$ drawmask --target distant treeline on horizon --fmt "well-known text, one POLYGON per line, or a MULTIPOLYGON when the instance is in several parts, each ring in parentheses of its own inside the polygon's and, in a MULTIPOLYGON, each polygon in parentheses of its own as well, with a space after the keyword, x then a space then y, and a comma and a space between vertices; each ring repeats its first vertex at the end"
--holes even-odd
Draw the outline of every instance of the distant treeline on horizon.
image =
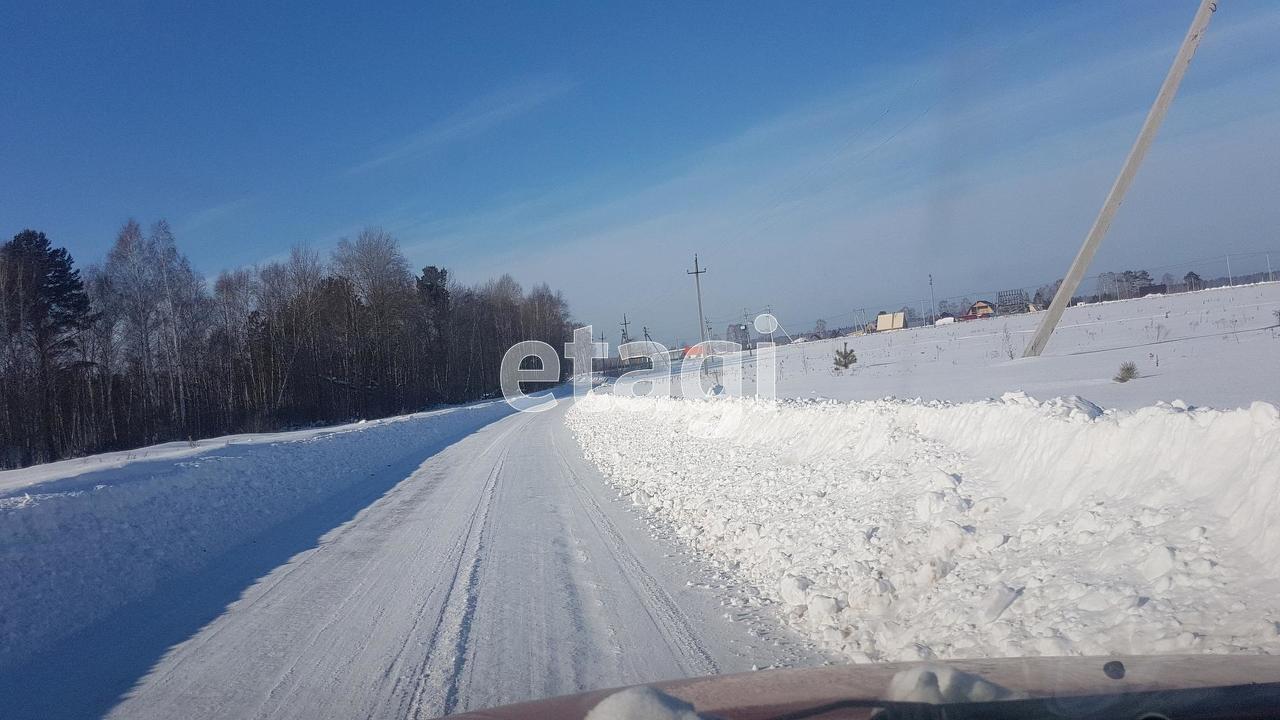
POLYGON ((163 442, 384 416, 491 396, 499 390, 499 366, 506 349, 521 340, 540 340, 559 348, 572 337, 568 306, 562 294, 541 283, 526 291, 507 274, 478 286, 459 285, 443 267, 428 266, 415 276, 393 236, 373 227, 340 242, 326 261, 316 250, 295 245, 286 261, 220 273, 211 288, 178 249, 173 232, 164 220, 154 223, 147 233, 132 219, 121 228, 103 263, 80 272, 67 250, 55 247, 43 233, 24 229, 0 248, 0 469, 163 442))

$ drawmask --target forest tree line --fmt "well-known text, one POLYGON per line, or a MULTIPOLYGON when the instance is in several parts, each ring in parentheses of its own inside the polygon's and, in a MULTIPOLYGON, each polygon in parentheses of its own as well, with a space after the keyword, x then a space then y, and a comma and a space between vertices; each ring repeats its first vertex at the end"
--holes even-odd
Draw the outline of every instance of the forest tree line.
POLYGON ((492 396, 499 389, 499 365, 507 348, 520 340, 542 340, 559 349, 572 337, 567 302, 544 283, 525 291, 508 275, 473 287, 460 284, 442 267, 428 266, 415 275, 392 235, 375 228, 363 230, 354 240, 342 239, 327 259, 307 246, 294 246, 287 260, 221 273, 210 287, 179 250, 172 230, 163 219, 145 230, 131 219, 120 230, 103 263, 79 270, 67 250, 55 247, 42 233, 26 229, 0 247, 0 467, 12 467, 162 442, 383 416, 492 396))

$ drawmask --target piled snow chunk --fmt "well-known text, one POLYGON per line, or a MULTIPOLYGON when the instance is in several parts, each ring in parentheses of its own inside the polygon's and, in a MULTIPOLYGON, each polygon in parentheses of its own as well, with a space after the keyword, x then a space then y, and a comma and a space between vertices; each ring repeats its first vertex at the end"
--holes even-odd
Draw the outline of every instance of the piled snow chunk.
POLYGON ((779 587, 779 593, 782 600, 790 606, 805 606, 808 601, 807 590, 812 584, 809 578, 793 576, 785 576, 782 580, 779 587))
POLYGON ((964 511, 964 503, 954 489, 929 491, 921 494, 916 500, 916 517, 922 522, 929 522, 940 516, 950 513, 956 513, 964 511))
POLYGON ((593 396, 583 399, 566 417, 585 453, 624 494, 646 493, 651 517, 742 580, 741 587, 758 588, 752 602, 777 603, 780 619, 822 646, 856 661, 1047 654, 1147 653, 1171 651, 1280 652, 1280 582, 1265 568, 1280 555, 1280 523, 1268 522, 1265 509, 1280 506, 1280 419, 1269 404, 1232 412, 1164 406, 1108 413, 1079 397, 1040 403, 1022 394, 966 404, 892 400, 848 403, 719 399, 711 401, 593 396))
MULTIPOLYGON (((825 595, 815 594, 809 600, 807 607, 807 613, 811 622, 818 624, 828 624, 836 621, 836 616, 840 609, 838 601, 834 598, 825 595)), ((837 641, 842 636, 836 636, 837 641)))
POLYGON ((1139 568, 1142 575, 1149 581, 1154 581, 1168 574, 1175 566, 1175 550, 1167 546, 1158 546, 1151 551, 1139 568))
POLYGON ((932 529, 929 535, 928 544, 928 549, 937 558, 943 560, 949 560, 955 553, 961 549, 972 532, 952 521, 944 521, 932 529))
POLYGON ((1020 596, 1022 590, 1013 588, 998 582, 985 596, 980 606, 978 620, 983 623, 991 623, 997 620, 1002 613, 1020 596))
POLYGON ((651 687, 643 686, 625 689, 608 696, 594 707, 587 715, 585 720, 700 720, 705 717, 697 713, 691 704, 651 687))

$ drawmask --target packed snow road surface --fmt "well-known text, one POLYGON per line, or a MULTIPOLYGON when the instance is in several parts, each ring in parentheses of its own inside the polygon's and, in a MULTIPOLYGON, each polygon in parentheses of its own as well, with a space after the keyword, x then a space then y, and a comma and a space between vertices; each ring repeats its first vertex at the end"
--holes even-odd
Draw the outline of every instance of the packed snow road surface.
MULTIPOLYGON (((21 666, 1 670, 0 717, 100 716, 127 718, 273 717, 282 718, 422 717, 607 686, 813 661, 816 657, 759 611, 724 612, 707 571, 649 529, 586 462, 563 423, 564 405, 552 412, 508 415, 440 450, 431 442, 418 449, 423 460, 381 496, 366 497, 358 513, 243 588, 236 600, 150 658, 145 635, 183 624, 202 583, 212 583, 276 544, 271 532, 227 554, 229 558, 110 615, 21 666)), ((359 454, 363 432, 327 439, 359 454)))

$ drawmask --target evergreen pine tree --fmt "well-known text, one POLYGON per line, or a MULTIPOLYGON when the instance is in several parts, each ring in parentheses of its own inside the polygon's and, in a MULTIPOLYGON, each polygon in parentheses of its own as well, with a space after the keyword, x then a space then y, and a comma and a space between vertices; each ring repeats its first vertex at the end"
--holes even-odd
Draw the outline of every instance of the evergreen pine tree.
POLYGON ((54 394, 57 374, 66 367, 68 358, 77 345, 78 334, 90 321, 90 303, 78 270, 74 269, 71 255, 63 248, 53 248, 44 233, 27 229, 17 234, 12 240, 0 247, 0 271, 5 275, 0 282, 4 295, 2 303, 6 334, 30 348, 36 367, 36 388, 41 449, 48 460, 58 457, 54 436, 54 394))
POLYGON ((855 351, 849 349, 846 341, 842 350, 836 350, 834 362, 835 366, 843 370, 851 367, 857 360, 855 351))

